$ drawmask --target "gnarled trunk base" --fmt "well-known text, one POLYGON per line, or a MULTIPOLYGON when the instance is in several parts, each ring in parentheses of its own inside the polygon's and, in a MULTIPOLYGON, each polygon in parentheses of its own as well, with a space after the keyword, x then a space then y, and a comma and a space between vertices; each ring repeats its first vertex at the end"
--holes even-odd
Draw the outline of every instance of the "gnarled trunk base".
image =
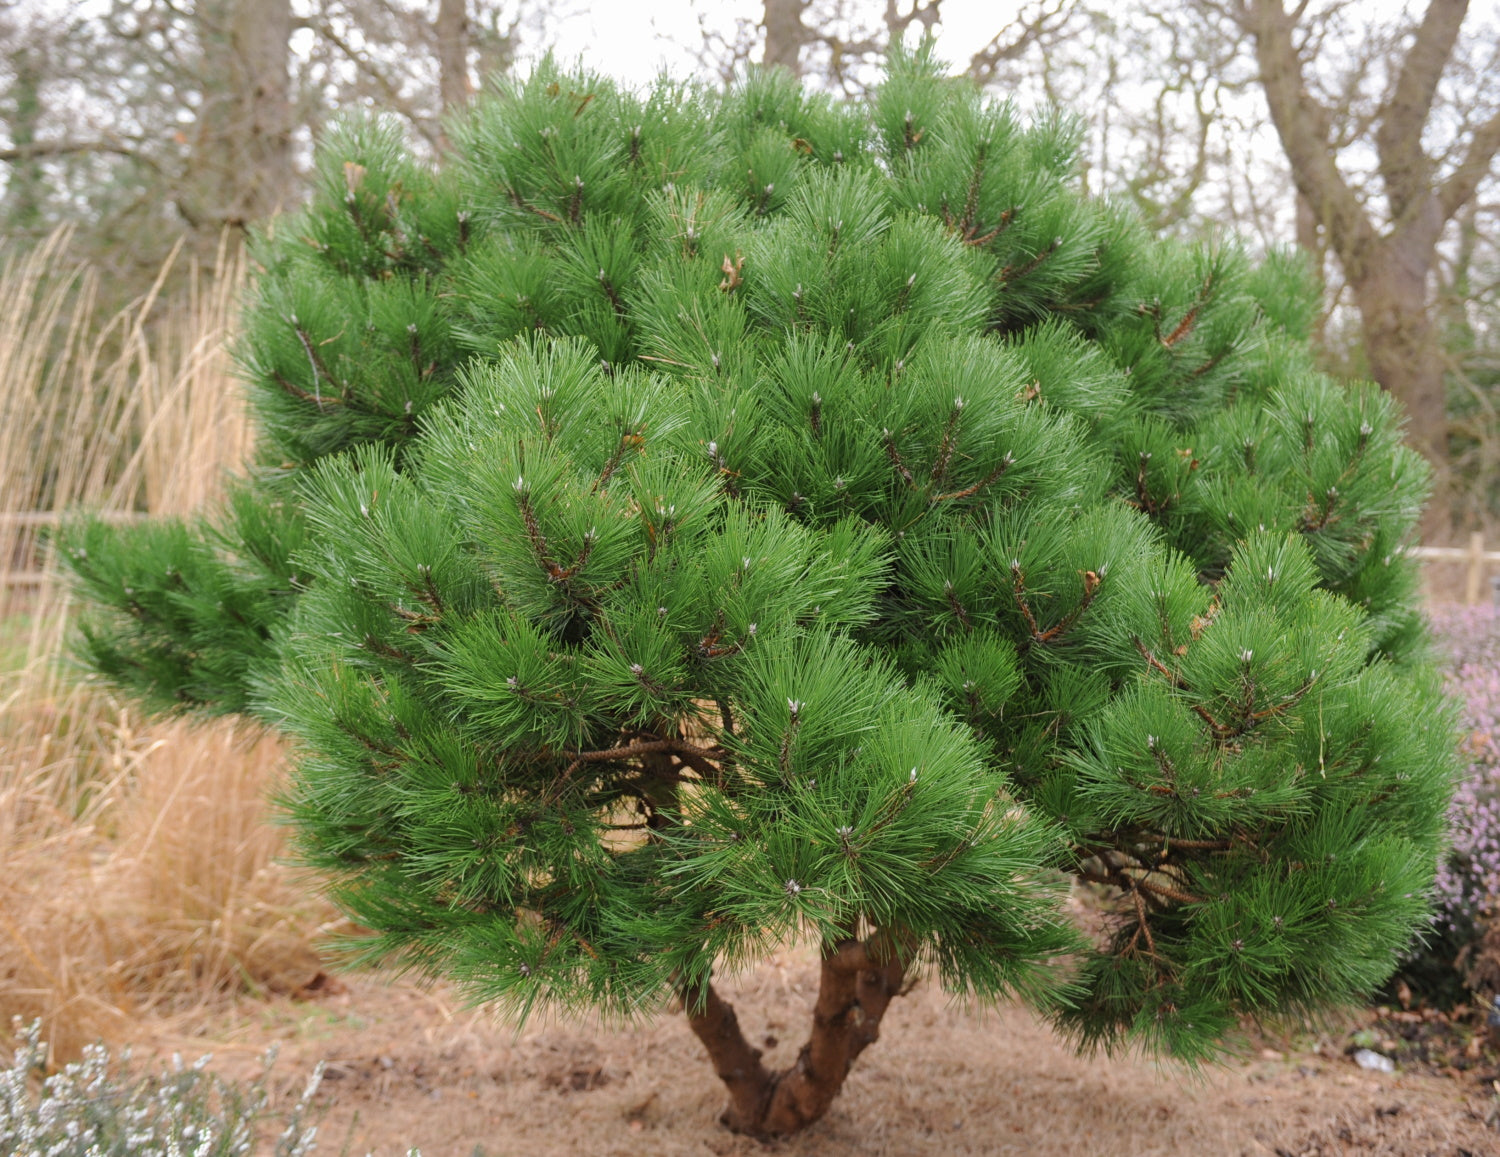
POLYGON ((793 1134, 818 1120, 830 1109, 858 1055, 878 1038, 881 1020, 892 998, 900 993, 907 968, 889 942, 877 937, 875 944, 852 939, 841 942, 823 958, 811 1034, 792 1067, 774 1074, 761 1063, 761 1053, 746 1042, 733 1009, 710 985, 685 1001, 690 1026, 705 1046, 717 1072, 729 1091, 730 1102, 721 1119, 733 1131, 760 1137, 793 1134))

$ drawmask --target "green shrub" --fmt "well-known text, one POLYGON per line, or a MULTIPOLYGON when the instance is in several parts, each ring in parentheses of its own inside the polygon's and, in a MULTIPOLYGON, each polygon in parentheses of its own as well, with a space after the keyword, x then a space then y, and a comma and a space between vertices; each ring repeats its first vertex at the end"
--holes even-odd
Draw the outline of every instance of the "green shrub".
POLYGON ((1209 1056, 1236 1018, 1355 1000, 1385 978, 1425 913, 1453 767, 1450 716, 1421 653, 1413 563, 1401 553, 1427 488, 1389 397, 1314 373, 1304 342, 1313 300, 1298 262, 1251 263, 1234 245, 1157 242, 1124 213, 1077 192, 1068 121, 1024 125, 918 55, 898 57, 868 105, 840 105, 761 72, 718 98, 664 82, 642 96, 548 65, 493 92, 455 132, 456 156, 441 173, 426 171, 382 124, 348 123, 323 143, 319 196, 267 242, 242 357, 260 419, 260 457, 216 524, 80 529, 72 562, 96 607, 85 642, 95 668, 162 708, 255 712, 299 739, 303 754, 288 801, 306 861, 327 873, 336 899, 373 935, 354 954, 444 976, 523 1015, 539 1001, 636 1017, 678 997, 731 1093, 730 1125, 759 1135, 792 1132, 820 1117, 914 970, 982 1000, 1019 991, 1086 1045, 1138 1042, 1191 1059, 1209 1056), (769 1074, 709 979, 794 939, 816 943, 823 958, 818 1014, 798 1064, 769 1074), (1101 883, 1119 902, 1100 943, 1084 944, 1057 902, 1067 877, 1101 883))

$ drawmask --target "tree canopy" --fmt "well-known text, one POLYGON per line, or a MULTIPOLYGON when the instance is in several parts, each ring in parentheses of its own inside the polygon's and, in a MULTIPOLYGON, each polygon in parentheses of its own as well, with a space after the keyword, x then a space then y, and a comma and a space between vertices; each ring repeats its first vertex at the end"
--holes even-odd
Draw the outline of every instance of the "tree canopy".
POLYGON ((203 525, 80 526, 69 557, 95 607, 84 642, 94 668, 163 709, 252 713, 298 738, 301 755, 287 799, 305 857, 370 936, 356 954, 458 979, 475 998, 640 1014, 678 997, 731 1092, 730 1123, 755 1134, 791 1132, 821 1115, 908 975, 926 969, 952 991, 988 999, 1019 991, 1089 1045, 1137 1041, 1190 1059, 1210 1055, 1238 1015, 1304 1010, 1356 997, 1382 981, 1424 917, 1453 763, 1449 717, 1424 660, 1413 562, 1402 553, 1428 482, 1388 395, 1316 374, 1305 345, 1317 294, 1303 265, 1283 255, 1254 266, 1233 244, 1156 241, 1123 209, 1082 197, 1073 178, 1074 125, 1061 116, 1030 124, 950 79, 925 51, 897 54, 867 104, 833 103, 778 71, 756 72, 721 97, 665 80, 641 95, 546 63, 524 81, 502 81, 453 132, 454 156, 439 172, 413 160, 389 124, 350 120, 322 144, 318 196, 265 238, 241 356, 260 420, 259 453, 226 509, 203 525), (821 948, 819 1014, 797 1067, 764 1072, 710 979, 796 939, 821 948), (1069 876, 1102 894, 1107 926, 1086 940, 1059 906, 1069 876))

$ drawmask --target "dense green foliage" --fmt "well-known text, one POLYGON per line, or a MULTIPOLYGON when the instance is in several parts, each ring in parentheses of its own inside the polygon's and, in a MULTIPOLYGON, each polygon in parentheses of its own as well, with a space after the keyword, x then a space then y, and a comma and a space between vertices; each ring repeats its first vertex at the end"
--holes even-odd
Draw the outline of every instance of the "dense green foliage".
POLYGON ((376 934, 364 952, 463 980, 477 997, 637 1010, 795 936, 826 943, 877 926, 959 992, 1047 994, 1060 1022, 1089 1042, 1135 1038, 1189 1057, 1207 1052, 1236 1016, 1352 999, 1381 982, 1423 918, 1451 775, 1450 717, 1422 660, 1413 563, 1401 553, 1427 486, 1388 397, 1315 374, 1305 347, 1315 291, 1289 257, 1254 265, 1231 244, 1167 244, 1074 187, 1069 122, 1023 124, 918 56, 899 58, 867 107, 810 96, 781 73, 757 74, 719 98, 665 82, 643 97, 544 65, 526 82, 502 85, 457 129, 454 161, 434 175, 381 124, 348 124, 323 144, 319 196, 266 240, 242 354, 260 419, 260 460, 213 526, 83 530, 73 563, 98 608, 85 642, 96 668, 162 707, 255 712, 303 741, 291 806, 307 861, 329 872, 338 899, 376 934), (1119 908, 1102 942, 1086 947, 1061 917, 1058 889, 1069 873, 1095 883, 1119 908))

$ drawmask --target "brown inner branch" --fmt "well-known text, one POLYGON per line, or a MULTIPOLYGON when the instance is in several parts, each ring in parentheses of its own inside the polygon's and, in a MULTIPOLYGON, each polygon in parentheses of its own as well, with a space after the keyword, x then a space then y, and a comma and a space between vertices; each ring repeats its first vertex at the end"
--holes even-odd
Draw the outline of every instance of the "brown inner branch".
POLYGON ((845 939, 824 952, 811 1033, 792 1066, 774 1074, 761 1063, 761 1053, 746 1041, 733 1008, 708 984, 683 998, 690 1026, 705 1047, 716 1070, 731 1096, 721 1119, 732 1130, 763 1138, 797 1132, 826 1114, 860 1053, 878 1039, 880 1024, 892 998, 900 994, 907 970, 890 938, 879 931, 866 940, 845 939))
POLYGON ((1092 867, 1087 862, 1075 870, 1080 877, 1093 882, 1113 885, 1127 892, 1144 893, 1181 903, 1194 904, 1204 902, 1203 898, 1187 892, 1175 875, 1168 874, 1173 866, 1165 863, 1143 864, 1117 849, 1109 849, 1094 856, 1101 867, 1092 867), (1130 875, 1129 870, 1140 871, 1143 875, 1130 875))
MULTIPOLYGON (((1258 711, 1254 710, 1255 700, 1255 687, 1253 683, 1246 682, 1246 700, 1241 706, 1238 719, 1228 723, 1221 722, 1202 703, 1190 702, 1187 707, 1207 724, 1213 737, 1221 743, 1238 738, 1262 722, 1280 716, 1295 707, 1315 685, 1317 681, 1315 671, 1290 695, 1258 711)), ((1178 674, 1170 669, 1137 637, 1132 640, 1136 649, 1146 661, 1151 670, 1165 677, 1173 687, 1186 691, 1191 690, 1178 674)))
POLYGON ((1033 644, 1046 644, 1052 642, 1069 631, 1098 595, 1102 582, 1103 567, 1099 573, 1092 570, 1083 572, 1083 590, 1079 603, 1051 627, 1044 630, 1040 628, 1032 608, 1027 601, 1024 574, 1019 562, 1012 562, 1011 567, 1013 579, 1012 588, 1013 597, 1027 624, 1033 644))
MULTIPOLYGON (((1135 927, 1129 939, 1118 951, 1121 956, 1135 956, 1144 937, 1145 953, 1161 971, 1170 971, 1169 963, 1159 956, 1150 924, 1152 912, 1162 910, 1168 901, 1184 904, 1201 904, 1206 900, 1187 891, 1182 865, 1167 862, 1171 853, 1165 848, 1154 857, 1148 858, 1116 848, 1097 849, 1074 870, 1081 879, 1118 887, 1130 898, 1135 914, 1135 927)), ((1221 841, 1174 841, 1170 844, 1202 851, 1223 850, 1229 843, 1221 841)))
MULTIPOLYGON (((839 1093, 858 1055, 878 1039, 880 1025, 891 1000, 902 993, 914 945, 898 941, 887 929, 878 929, 863 940, 851 935, 824 949, 811 1032, 793 1065, 773 1073, 761 1063, 761 1053, 747 1042, 734 1010, 708 982, 682 994, 689 1025, 705 1047, 731 1098, 721 1120, 734 1131, 764 1138, 795 1133, 824 1116, 839 1093)), ((688 770, 712 782, 722 776, 727 753, 719 746, 702 746, 680 737, 658 738, 658 733, 638 733, 625 744, 603 750, 574 752, 547 798, 555 800, 578 769, 591 763, 637 761, 642 774, 634 792, 645 807, 647 830, 670 825, 678 788, 688 770)), ((727 719, 728 704, 718 705, 727 719)))

